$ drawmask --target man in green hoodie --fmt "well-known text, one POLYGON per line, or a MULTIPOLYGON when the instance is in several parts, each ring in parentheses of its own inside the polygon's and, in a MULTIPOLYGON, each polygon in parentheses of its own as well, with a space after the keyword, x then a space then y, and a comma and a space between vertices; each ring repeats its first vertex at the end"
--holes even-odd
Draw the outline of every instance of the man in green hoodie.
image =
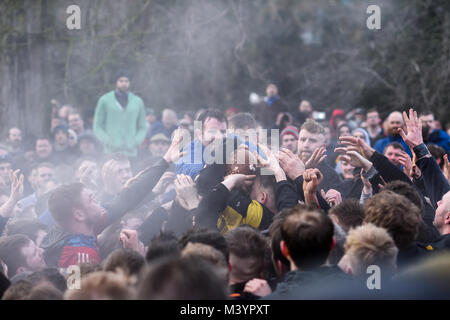
POLYGON ((142 143, 145 138, 147 127, 144 104, 141 98, 134 94, 128 91, 130 84, 129 76, 125 71, 121 71, 115 76, 116 85, 116 89, 105 94, 98 101, 94 117, 93 129, 96 136, 103 143, 105 154, 118 153, 131 157, 137 156, 137 148, 142 143))

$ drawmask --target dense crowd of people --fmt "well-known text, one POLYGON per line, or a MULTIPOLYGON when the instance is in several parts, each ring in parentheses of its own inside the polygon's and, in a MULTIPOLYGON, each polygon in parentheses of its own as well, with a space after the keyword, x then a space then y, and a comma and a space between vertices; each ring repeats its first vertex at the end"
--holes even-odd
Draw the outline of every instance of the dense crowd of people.
POLYGON ((441 298, 450 296, 450 143, 449 132, 431 111, 413 109, 393 111, 383 119, 376 109, 334 109, 329 118, 304 99, 295 111, 279 94, 276 84, 268 84, 265 97, 252 93, 246 113, 233 107, 223 111, 216 109, 180 112, 164 108, 159 118, 137 95, 130 92, 130 76, 122 70, 115 78, 115 89, 100 97, 92 119, 86 119, 81 111, 68 104, 55 108, 49 126, 49 136, 43 135, 31 140, 24 136, 22 128, 12 126, 0 147, 0 296, 3 300, 148 299, 392 299, 441 298))

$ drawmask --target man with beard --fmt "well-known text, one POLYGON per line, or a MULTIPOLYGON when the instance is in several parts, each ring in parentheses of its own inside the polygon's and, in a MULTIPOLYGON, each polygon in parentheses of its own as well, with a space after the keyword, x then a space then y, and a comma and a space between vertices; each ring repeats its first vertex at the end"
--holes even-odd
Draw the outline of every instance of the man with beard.
POLYGON ((318 168, 324 177, 318 189, 324 189, 325 192, 331 189, 339 190, 342 194, 342 182, 335 170, 329 166, 325 160, 326 157, 325 152, 325 130, 322 125, 308 118, 301 128, 298 141, 298 155, 305 164, 306 169, 313 168, 318 168))
POLYGON ((398 129, 403 127, 404 122, 403 121, 402 115, 399 111, 394 111, 389 115, 387 120, 388 126, 388 136, 384 138, 379 140, 375 143, 374 148, 377 152, 382 153, 388 144, 392 142, 396 142, 401 144, 404 148, 405 152, 412 158, 412 154, 410 149, 404 141, 398 132, 398 129))
POLYGON ((129 157, 136 157, 137 153, 137 148, 144 141, 147 130, 147 126, 145 114, 144 104, 141 98, 128 91, 130 84, 130 77, 126 72, 122 71, 115 76, 116 84, 116 89, 105 94, 99 100, 95 111, 93 128, 96 136, 102 143, 106 154, 119 153, 129 157))
POLYGON ((450 138, 448 134, 444 130, 440 129, 436 129, 434 115, 432 112, 427 110, 420 114, 420 118, 422 121, 422 132, 424 139, 424 144, 432 143, 443 148, 447 153, 450 151, 450 138))

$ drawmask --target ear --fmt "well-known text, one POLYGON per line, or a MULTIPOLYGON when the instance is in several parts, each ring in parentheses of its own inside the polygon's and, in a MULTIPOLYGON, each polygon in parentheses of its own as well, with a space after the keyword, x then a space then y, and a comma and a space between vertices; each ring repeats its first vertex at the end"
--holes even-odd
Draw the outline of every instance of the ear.
POLYGON ((450 211, 448 212, 444 215, 444 223, 448 225, 450 224, 450 211))
POLYGON ((84 221, 85 219, 85 215, 83 211, 77 208, 76 208, 74 209, 73 210, 73 219, 78 222, 84 221))
POLYGON ((258 196, 258 200, 257 198, 258 202, 259 202, 264 205, 266 204, 268 198, 267 193, 263 191, 264 192, 261 192, 258 196))
POLYGON ((284 257, 288 258, 290 256, 289 251, 286 244, 284 240, 283 239, 280 243, 280 248, 282 253, 284 257))
POLYGON ((351 267, 347 265, 346 268, 345 273, 348 275, 352 275, 352 271, 351 267))

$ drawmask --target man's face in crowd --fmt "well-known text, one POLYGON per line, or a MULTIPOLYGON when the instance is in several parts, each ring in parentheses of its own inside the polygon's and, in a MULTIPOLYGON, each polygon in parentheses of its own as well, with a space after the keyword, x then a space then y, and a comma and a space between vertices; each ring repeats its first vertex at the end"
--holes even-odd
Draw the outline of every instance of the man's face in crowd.
POLYGON ((433 224, 439 232, 442 232, 442 229, 445 225, 450 223, 450 192, 448 192, 443 196, 442 200, 437 203, 438 206, 435 213, 435 217, 433 223, 433 224))
POLYGON ((70 114, 68 117, 68 119, 69 127, 77 133, 79 133, 83 131, 84 129, 84 123, 79 114, 70 114))
POLYGON ((95 195, 95 191, 83 187, 80 197, 81 203, 81 208, 85 216, 85 223, 88 225, 94 225, 100 222, 104 211, 104 208, 100 204, 97 199, 95 195))
POLYGON ((350 128, 346 126, 344 126, 339 129, 339 137, 345 136, 349 136, 351 135, 350 128))
POLYGON ((46 263, 45 263, 43 254, 44 250, 43 249, 38 247, 34 242, 35 241, 30 240, 30 242, 20 250, 26 262, 26 266, 25 266, 28 272, 29 271, 34 272, 39 271, 46 267, 46 263))
POLYGON ((344 179, 353 179, 354 177, 354 171, 355 167, 348 162, 343 160, 341 160, 341 165, 342 173, 344 177, 344 179))
POLYGON ((295 136, 288 134, 286 134, 282 137, 281 142, 281 147, 284 148, 288 149, 294 153, 294 155, 297 151, 297 148, 298 140, 295 136))
POLYGON ((36 143, 36 155, 40 158, 46 158, 51 155, 52 150, 52 146, 48 140, 46 139, 38 139, 36 143))
POLYGON ((226 131, 227 127, 226 122, 220 122, 218 119, 214 118, 207 118, 204 122, 203 127, 203 131, 200 137, 200 139, 205 147, 206 146, 210 144, 215 140, 218 139, 222 139, 226 137, 226 131))
POLYGON ((401 165, 400 161, 399 163, 399 158, 401 154, 401 149, 394 148, 393 146, 388 146, 390 147, 387 147, 385 152, 384 155, 388 158, 390 162, 398 167, 402 166, 401 165))
POLYGON ((381 120, 379 116, 378 112, 370 112, 366 114, 368 115, 367 116, 366 121, 368 126, 371 127, 376 127, 380 124, 381 120))
POLYGON ((156 118, 154 114, 150 114, 146 115, 146 120, 148 125, 150 125, 156 122, 156 118))
POLYGON ((55 134, 55 143, 60 146, 64 146, 68 144, 68 138, 67 134, 62 131, 63 130, 58 130, 55 134))
POLYGON ((300 103, 299 107, 299 111, 303 113, 311 113, 312 111, 312 107, 310 103, 308 101, 304 100, 300 103))
POLYGON ((22 137, 21 130, 17 128, 11 128, 9 131, 9 139, 12 146, 17 147, 20 145, 22 141, 22 137))
POLYGON ((401 128, 403 125, 403 120, 401 114, 398 112, 393 112, 395 113, 391 113, 388 119, 388 131, 389 135, 394 136, 399 136, 397 129, 401 128))
POLYGON ((434 115, 432 114, 428 114, 430 115, 421 115, 420 118, 422 121, 422 126, 426 126, 429 128, 429 132, 430 134, 435 127, 434 115))
POLYGON ((129 88, 130 84, 130 82, 128 78, 126 77, 120 77, 117 81, 116 85, 118 90, 122 92, 127 92, 129 88))
POLYGON ((169 143, 165 141, 152 141, 154 142, 150 142, 149 147, 150 153, 154 156, 164 156, 164 155, 167 151, 169 147, 169 143))
POLYGON ((112 181, 117 190, 121 190, 127 181, 132 178, 132 174, 130 162, 129 161, 126 161, 122 162, 116 162, 113 168, 112 169, 112 177, 113 181, 112 181))
POLYGON ((84 139, 80 141, 79 146, 80 152, 84 155, 86 155, 95 154, 96 152, 94 143, 86 139, 84 139))
POLYGON ((273 97, 278 95, 278 91, 277 87, 273 84, 272 84, 268 85, 268 86, 266 90, 266 93, 268 97, 273 97))
POLYGON ((323 134, 311 133, 304 129, 300 131, 298 143, 298 153, 302 161, 305 162, 309 159, 314 151, 315 150, 325 145, 325 138, 323 134))
POLYGON ((98 177, 98 167, 96 163, 92 161, 88 160, 84 160, 80 165, 77 171, 77 178, 80 179, 85 176, 90 177, 92 181, 97 181, 98 177))
POLYGON ((177 120, 175 115, 171 112, 163 112, 162 119, 162 123, 165 128, 168 129, 172 128, 175 125, 176 121, 177 120))
POLYGON ((52 181, 54 174, 54 170, 53 168, 45 167, 41 167, 37 169, 37 176, 36 181, 39 188, 43 188, 45 186, 51 181, 52 181))
POLYGON ((8 186, 10 185, 10 173, 12 170, 12 168, 11 163, 7 162, 0 162, 0 177, 1 181, 0 181, 3 185, 8 186))

